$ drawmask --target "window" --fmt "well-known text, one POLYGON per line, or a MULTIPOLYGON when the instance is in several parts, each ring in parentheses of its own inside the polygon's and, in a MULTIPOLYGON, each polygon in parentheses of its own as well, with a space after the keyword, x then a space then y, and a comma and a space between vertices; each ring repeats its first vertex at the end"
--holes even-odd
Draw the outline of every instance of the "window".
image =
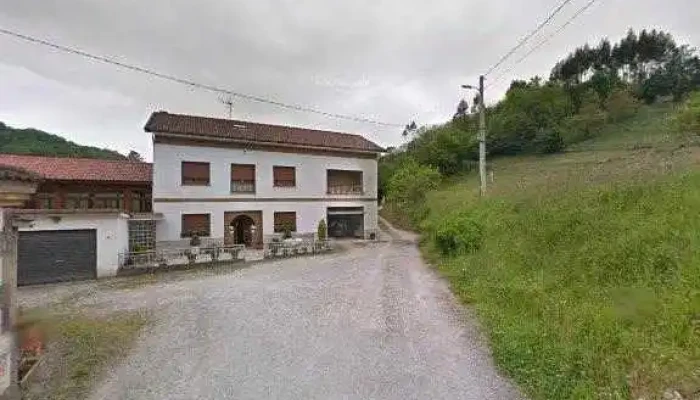
POLYGON ((274 232, 278 233, 283 232, 288 229, 291 232, 296 232, 296 212, 274 212, 274 232))
POLYGON ((274 187, 296 187, 295 174, 295 167, 275 166, 273 168, 273 173, 274 187))
POLYGON ((86 193, 70 193, 66 195, 64 209, 89 209, 91 201, 90 194, 86 193))
POLYGON ((210 167, 209 163, 203 162, 191 162, 183 161, 181 170, 182 174, 182 185, 193 185, 206 186, 210 184, 210 167))
POLYGON ((91 208, 96 209, 123 209, 124 202, 123 201, 123 193, 119 192, 114 193, 97 193, 91 196, 91 208))
POLYGON ((330 194, 353 195, 363 194, 363 171, 337 170, 327 170, 327 193, 330 194))
POLYGON ((231 192, 244 193, 255 193, 255 165, 245 164, 231 164, 231 192))
POLYGON ((55 204, 53 194, 49 193, 37 193, 35 196, 34 207, 38 209, 53 209, 55 204))
POLYGON ((151 212, 152 210, 151 196, 149 192, 134 191, 136 192, 132 192, 131 199, 131 211, 137 213, 151 212))
POLYGON ((181 237, 190 237, 195 234, 201 237, 206 237, 210 236, 210 214, 182 214, 182 222, 181 237))

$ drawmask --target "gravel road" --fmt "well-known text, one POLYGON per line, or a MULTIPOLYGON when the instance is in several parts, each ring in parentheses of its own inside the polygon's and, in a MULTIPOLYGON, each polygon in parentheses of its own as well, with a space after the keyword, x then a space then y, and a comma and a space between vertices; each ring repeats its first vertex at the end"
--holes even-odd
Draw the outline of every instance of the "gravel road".
POLYGON ((388 243, 374 243, 342 253, 311 258, 299 258, 258 265, 231 274, 151 285, 141 288, 100 293, 96 290, 82 300, 94 307, 105 304, 112 308, 153 308, 156 320, 141 337, 127 360, 110 371, 91 396, 92 400, 113 399, 451 399, 520 399, 518 391, 495 370, 471 317, 456 305, 445 283, 422 263, 415 245, 405 240, 388 243))

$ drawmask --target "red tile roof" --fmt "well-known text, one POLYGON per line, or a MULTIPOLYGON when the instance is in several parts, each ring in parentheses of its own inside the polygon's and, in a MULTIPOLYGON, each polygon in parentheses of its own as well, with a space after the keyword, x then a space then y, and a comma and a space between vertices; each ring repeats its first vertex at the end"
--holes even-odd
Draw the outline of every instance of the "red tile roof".
POLYGON ((83 158, 68 158, 7 154, 0 154, 0 166, 7 166, 20 168, 36 174, 47 180, 82 181, 136 182, 141 183, 150 183, 152 179, 152 167, 150 163, 136 162, 121 160, 87 159, 83 158))
POLYGON ((383 148, 359 135, 294 127, 255 123, 245 121, 213 118, 162 112, 153 112, 144 129, 148 132, 186 135, 199 138, 229 139, 233 141, 247 141, 260 144, 273 145, 278 144, 305 147, 328 148, 341 151, 384 152, 383 148))

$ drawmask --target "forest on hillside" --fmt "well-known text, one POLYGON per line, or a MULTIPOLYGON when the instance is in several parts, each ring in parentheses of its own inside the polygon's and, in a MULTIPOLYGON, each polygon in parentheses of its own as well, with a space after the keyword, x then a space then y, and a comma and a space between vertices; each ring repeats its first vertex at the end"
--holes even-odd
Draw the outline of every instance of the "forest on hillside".
MULTIPOLYGON (((585 44, 554 65, 548 78, 536 76, 528 80, 513 80, 504 98, 496 104, 487 108, 487 149, 489 157, 522 154, 543 154, 564 151, 567 146, 593 138, 608 124, 623 121, 634 116, 641 105, 668 101, 683 105, 695 90, 700 89, 700 59, 694 48, 676 43, 671 34, 656 30, 643 30, 638 33, 630 29, 622 39, 615 43, 606 38, 596 45, 585 44)), ((380 163, 380 194, 386 194, 390 180, 401 166, 407 162, 425 166, 444 176, 465 172, 473 168, 478 157, 476 136, 478 123, 477 107, 479 100, 477 96, 470 105, 465 100, 461 101, 452 120, 440 125, 413 129, 415 124, 408 125, 404 133, 407 142, 384 157, 380 163)), ((691 125, 696 118, 692 115, 686 119, 691 125)))
POLYGON ((111 159, 126 159, 127 157, 115 151, 91 146, 80 145, 56 135, 35 129, 19 129, 8 126, 0 121, 0 153, 21 154, 48 156, 111 159))

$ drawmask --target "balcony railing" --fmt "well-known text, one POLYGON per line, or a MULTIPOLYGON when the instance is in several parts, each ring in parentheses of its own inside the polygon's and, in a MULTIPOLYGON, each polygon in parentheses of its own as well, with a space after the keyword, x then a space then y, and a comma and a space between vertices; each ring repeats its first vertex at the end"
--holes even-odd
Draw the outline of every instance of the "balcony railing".
POLYGON ((327 194, 338 195, 360 195, 364 193, 363 187, 361 184, 351 185, 334 185, 330 184, 327 189, 327 194))
POLYGON ((231 181, 231 193, 255 193, 255 181, 246 181, 242 180, 240 181, 231 181))
POLYGON ((296 182, 293 180, 274 180, 274 187, 280 187, 289 188, 294 187, 296 186, 296 182))

